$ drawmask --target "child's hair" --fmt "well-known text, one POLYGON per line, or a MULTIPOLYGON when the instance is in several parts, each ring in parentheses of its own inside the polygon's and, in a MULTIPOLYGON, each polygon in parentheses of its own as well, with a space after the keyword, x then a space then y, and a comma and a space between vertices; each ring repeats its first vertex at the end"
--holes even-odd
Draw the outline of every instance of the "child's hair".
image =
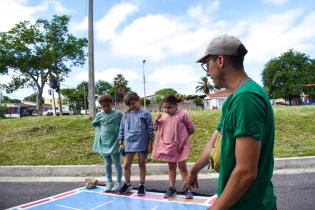
POLYGON ((169 103, 172 104, 177 105, 178 101, 176 97, 173 95, 167 95, 163 98, 162 103, 167 102, 165 103, 169 103))
POLYGON ((105 102, 112 103, 113 103, 113 100, 111 96, 104 94, 103 96, 102 94, 99 100, 99 102, 100 104, 105 102))
POLYGON ((124 101, 127 106, 130 106, 131 104, 131 102, 140 101, 140 98, 136 92, 130 91, 124 96, 124 101))

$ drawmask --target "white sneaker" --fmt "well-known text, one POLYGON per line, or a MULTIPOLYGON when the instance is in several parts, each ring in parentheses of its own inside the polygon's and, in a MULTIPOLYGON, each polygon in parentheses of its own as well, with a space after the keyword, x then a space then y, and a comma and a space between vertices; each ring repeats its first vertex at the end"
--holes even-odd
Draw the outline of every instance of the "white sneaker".
POLYGON ((113 186, 111 190, 117 192, 115 191, 119 191, 121 189, 122 185, 122 183, 120 182, 116 182, 114 186, 113 186))
POLYGON ((105 188, 105 192, 107 192, 112 191, 113 185, 110 183, 108 183, 105 188))

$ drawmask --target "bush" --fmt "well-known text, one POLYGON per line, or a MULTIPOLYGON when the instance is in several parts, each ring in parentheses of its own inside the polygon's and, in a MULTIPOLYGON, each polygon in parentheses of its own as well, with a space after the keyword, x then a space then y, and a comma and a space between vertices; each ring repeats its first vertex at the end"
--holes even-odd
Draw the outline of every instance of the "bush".
POLYGON ((193 101, 196 105, 201 106, 203 106, 203 100, 202 99, 198 97, 199 98, 195 98, 193 101))
MULTIPOLYGON (((152 102, 148 99, 146 99, 146 105, 152 104, 150 103, 152 102)), ((141 98, 141 104, 143 107, 144 103, 144 98, 141 98)))
POLYGON ((0 107, 0 118, 5 118, 5 115, 3 115, 9 112, 9 108, 5 107, 0 107))

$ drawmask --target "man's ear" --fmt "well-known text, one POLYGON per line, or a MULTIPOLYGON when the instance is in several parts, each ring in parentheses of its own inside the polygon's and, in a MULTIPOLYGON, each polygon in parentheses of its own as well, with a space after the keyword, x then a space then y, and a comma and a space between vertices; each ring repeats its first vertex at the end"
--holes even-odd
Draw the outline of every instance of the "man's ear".
POLYGON ((218 56, 217 61, 216 59, 216 64, 218 68, 218 69, 222 69, 224 67, 226 60, 224 56, 218 56))

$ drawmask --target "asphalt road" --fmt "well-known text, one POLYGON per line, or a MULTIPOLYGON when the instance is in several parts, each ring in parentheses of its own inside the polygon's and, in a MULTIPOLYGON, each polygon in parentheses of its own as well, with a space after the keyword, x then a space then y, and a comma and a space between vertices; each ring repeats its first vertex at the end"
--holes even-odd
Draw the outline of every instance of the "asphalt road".
MULTIPOLYGON (((273 182, 274 183, 277 196, 277 200, 278 210, 315 210, 315 172, 311 172, 309 173, 287 174, 278 174, 274 175, 273 182)), ((83 186, 83 183, 75 182, 8 182, 0 182, 0 209, 4 209, 50 196, 74 189, 83 186)), ((196 192, 203 195, 210 195, 216 192, 217 179, 213 178, 208 180, 206 179, 200 180, 199 184, 199 188, 196 192)), ((147 190, 159 191, 163 191, 167 188, 168 182, 167 180, 146 181, 147 190)), ((180 184, 178 180, 177 189, 180 190, 180 184)), ((138 183, 134 182, 132 186, 136 187, 138 183)))

